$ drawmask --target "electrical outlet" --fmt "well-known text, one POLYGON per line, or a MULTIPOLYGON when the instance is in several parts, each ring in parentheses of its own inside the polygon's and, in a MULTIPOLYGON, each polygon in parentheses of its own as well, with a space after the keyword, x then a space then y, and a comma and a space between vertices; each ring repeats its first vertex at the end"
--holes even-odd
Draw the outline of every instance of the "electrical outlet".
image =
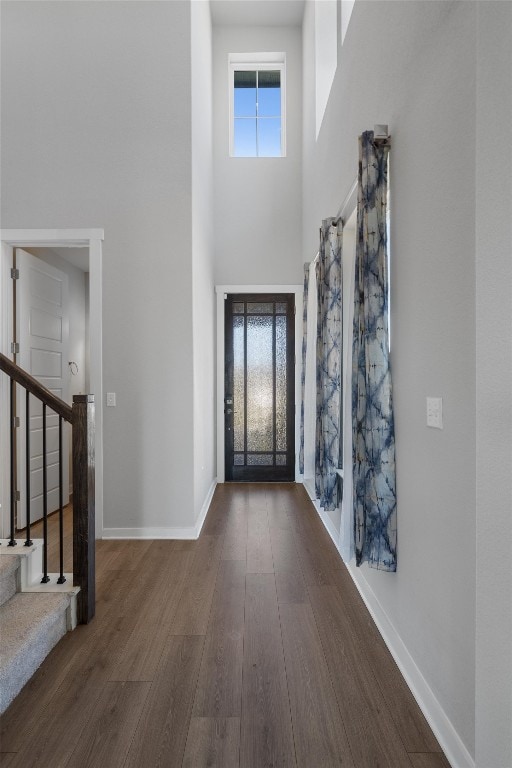
POLYGON ((426 397, 427 405, 427 426, 439 429, 443 429, 442 408, 442 398, 436 397, 426 397))
POLYGON ((107 393, 106 396, 106 405, 111 407, 115 407, 116 405, 116 393, 107 393))

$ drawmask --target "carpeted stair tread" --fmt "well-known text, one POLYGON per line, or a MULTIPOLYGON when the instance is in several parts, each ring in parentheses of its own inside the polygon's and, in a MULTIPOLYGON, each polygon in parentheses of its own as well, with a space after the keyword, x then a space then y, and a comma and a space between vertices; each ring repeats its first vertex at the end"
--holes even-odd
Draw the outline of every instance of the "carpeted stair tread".
POLYGON ((6 603, 17 591, 17 571, 20 566, 20 557, 17 555, 10 555, 0 556, 0 606, 6 603))
POLYGON ((17 593, 0 608, 0 713, 4 710, 34 673, 51 650, 67 630, 67 609, 70 604, 70 595, 65 593, 17 593))

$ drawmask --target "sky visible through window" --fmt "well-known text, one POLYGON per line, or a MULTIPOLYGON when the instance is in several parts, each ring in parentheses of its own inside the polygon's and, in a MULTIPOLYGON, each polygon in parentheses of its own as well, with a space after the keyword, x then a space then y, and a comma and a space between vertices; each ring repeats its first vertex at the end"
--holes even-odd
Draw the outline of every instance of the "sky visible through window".
POLYGON ((279 70, 234 70, 234 156, 241 157, 281 157, 281 83, 279 70))

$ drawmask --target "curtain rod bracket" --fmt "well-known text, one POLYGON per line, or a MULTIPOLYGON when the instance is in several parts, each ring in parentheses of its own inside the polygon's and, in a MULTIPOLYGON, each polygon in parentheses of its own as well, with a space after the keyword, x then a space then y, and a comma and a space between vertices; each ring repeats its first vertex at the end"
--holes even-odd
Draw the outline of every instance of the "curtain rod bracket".
POLYGON ((375 124, 374 127, 374 138, 373 142, 375 146, 390 146, 391 142, 391 137, 390 137, 387 124, 375 124))

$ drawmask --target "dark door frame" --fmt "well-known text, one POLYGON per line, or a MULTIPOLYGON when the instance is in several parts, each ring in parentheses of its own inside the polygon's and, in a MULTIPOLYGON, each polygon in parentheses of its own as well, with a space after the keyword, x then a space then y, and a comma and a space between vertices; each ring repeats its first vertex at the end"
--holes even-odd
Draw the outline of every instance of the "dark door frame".
MULTIPOLYGON (((291 293, 259 294, 251 293, 227 294, 226 304, 232 308, 225 311, 225 471, 226 481, 239 482, 292 482, 295 478, 295 432, 294 428, 295 404, 295 321, 295 294, 291 293), (232 312, 233 305, 260 302, 272 304, 281 303, 286 305, 286 313, 266 315, 274 321, 273 339, 271 355, 274 359, 276 353, 275 340, 275 323, 277 317, 287 317, 287 326, 286 369, 287 373, 286 386, 286 423, 287 445, 285 456, 286 464, 233 466, 234 445, 233 402, 233 317, 240 316, 232 312)), ((274 448, 266 453, 274 454, 276 449, 276 369, 274 364, 273 442, 274 448)), ((251 454, 262 454, 266 451, 250 451, 246 446, 243 452, 247 462, 251 454)), ((246 318, 245 328, 252 314, 243 314, 246 318)), ((247 381, 245 400, 247 403, 247 381)), ((244 333, 244 346, 247 338, 244 333)))
POLYGON ((216 286, 217 301, 216 324, 216 336, 217 340, 216 351, 217 362, 216 393, 216 435, 217 449, 216 453, 217 483, 225 483, 225 452, 224 429, 224 373, 225 351, 224 337, 225 319, 225 295, 241 293, 260 294, 268 294, 291 293, 295 294, 295 354, 296 358, 295 373, 295 450, 296 454, 295 469, 295 479, 298 483, 302 479, 298 471, 298 462, 300 419, 301 371, 303 290, 302 284, 261 285, 221 284, 216 286))

